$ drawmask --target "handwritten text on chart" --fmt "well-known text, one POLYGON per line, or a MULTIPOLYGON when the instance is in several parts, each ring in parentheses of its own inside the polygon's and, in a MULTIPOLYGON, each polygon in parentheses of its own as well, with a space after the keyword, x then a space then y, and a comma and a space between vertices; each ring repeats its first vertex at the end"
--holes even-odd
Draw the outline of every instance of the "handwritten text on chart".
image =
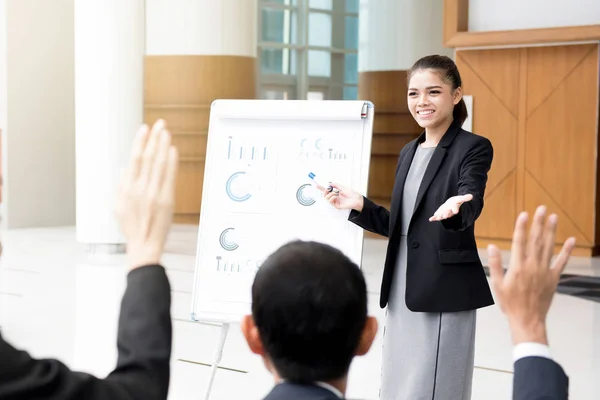
POLYGON ((215 268, 217 272, 226 273, 248 273, 252 274, 256 273, 262 264, 264 260, 248 259, 242 260, 238 259, 234 259, 226 258, 220 256, 216 256, 215 268))
POLYGON ((318 138, 313 140, 307 138, 303 138, 300 142, 300 150, 298 154, 300 158, 311 159, 315 159, 335 161, 346 160, 348 155, 344 152, 343 152, 326 147, 324 143, 322 138, 318 138))
POLYGON ((237 161, 241 160, 248 161, 266 161, 270 159, 270 155, 267 146, 257 145, 252 145, 236 143, 232 137, 228 137, 227 154, 227 159, 237 161))

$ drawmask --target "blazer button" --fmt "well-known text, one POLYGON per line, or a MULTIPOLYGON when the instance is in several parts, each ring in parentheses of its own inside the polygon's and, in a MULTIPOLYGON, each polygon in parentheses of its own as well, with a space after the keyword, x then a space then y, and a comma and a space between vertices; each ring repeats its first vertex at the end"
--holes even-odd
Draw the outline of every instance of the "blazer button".
POLYGON ((419 243, 418 241, 414 241, 411 243, 411 247, 416 249, 417 248, 418 248, 420 244, 419 243))

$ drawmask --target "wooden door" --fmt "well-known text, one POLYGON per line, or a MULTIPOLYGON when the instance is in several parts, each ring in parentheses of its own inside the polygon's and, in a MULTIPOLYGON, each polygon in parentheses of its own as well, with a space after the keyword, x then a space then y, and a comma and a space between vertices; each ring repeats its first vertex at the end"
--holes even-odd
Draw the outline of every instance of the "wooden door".
POLYGON ((593 254, 598 241, 595 236, 597 191, 596 187, 598 115, 598 44, 589 44, 509 49, 457 51, 456 59, 462 77, 465 94, 473 95, 473 132, 489 137, 494 145, 495 153, 486 193, 484 211, 476 225, 478 244, 483 247, 489 242, 498 243, 508 249, 516 216, 522 209, 532 213, 537 205, 544 204, 559 216, 558 244, 573 235, 578 239, 578 254, 593 254))

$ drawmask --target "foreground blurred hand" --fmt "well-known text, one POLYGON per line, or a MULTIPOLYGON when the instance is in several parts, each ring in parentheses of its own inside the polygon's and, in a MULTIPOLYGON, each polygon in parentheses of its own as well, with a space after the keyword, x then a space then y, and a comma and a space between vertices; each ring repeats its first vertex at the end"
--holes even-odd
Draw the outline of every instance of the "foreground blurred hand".
POLYGON ((103 379, 81 372, 73 372, 63 363, 55 359, 34 359, 27 352, 16 349, 0 337, 0 399, 22 400, 129 400, 133 399, 156 400, 166 400, 169 392, 171 352, 172 348, 171 289, 165 270, 159 263, 172 219, 177 168, 177 152, 171 145, 171 139, 163 121, 157 121, 150 133, 147 127, 142 127, 135 138, 130 161, 119 188, 117 206, 117 215, 128 246, 127 251, 131 269, 127 275, 127 287, 122 299, 119 320, 117 344, 118 358, 116 368, 103 379))
POLYGON ((488 249, 491 283, 501 310, 507 317, 514 345, 513 350, 514 371, 513 382, 513 400, 565 400, 569 398, 569 380, 562 367, 552 359, 547 337, 546 318, 560 278, 575 245, 575 238, 570 238, 565 242, 559 255, 552 262, 557 226, 557 216, 553 214, 546 218, 546 208, 541 206, 536 210, 528 236, 526 232, 527 214, 522 212, 517 219, 513 236, 510 263, 508 270, 505 275, 502 265, 500 250, 491 244, 488 249))
POLYGON ((171 144, 171 135, 166 129, 165 121, 158 120, 150 131, 146 125, 142 126, 138 132, 133 145, 130 162, 124 174, 119 188, 116 211, 121 228, 126 238, 128 258, 132 269, 146 265, 159 264, 171 223, 174 209, 175 195, 175 186, 178 163, 178 152, 171 144))
POLYGON ((528 218, 527 213, 521 213, 517 219, 513 237, 509 270, 504 274, 501 258, 500 251, 496 246, 490 245, 488 249, 491 283, 501 309, 508 319, 515 345, 521 342, 533 342, 547 344, 546 329, 546 317, 548 312, 561 275, 567 263, 575 245, 575 238, 570 238, 565 242, 559 255, 552 262, 558 218, 554 213, 546 219, 546 209, 543 205, 536 210, 528 237, 526 231, 528 218))

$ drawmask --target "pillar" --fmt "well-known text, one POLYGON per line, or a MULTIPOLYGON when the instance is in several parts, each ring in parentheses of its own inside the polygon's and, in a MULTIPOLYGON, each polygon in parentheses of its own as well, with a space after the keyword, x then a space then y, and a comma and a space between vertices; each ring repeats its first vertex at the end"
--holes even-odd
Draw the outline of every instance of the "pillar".
POLYGON ((75 221, 75 137, 73 101, 73 0, 57 0, 49 2, 41 2, 34 0, 0 0, 0 121, 2 153, 2 214, 1 229, 8 229, 73 225, 75 221))
POLYGON ((173 141, 180 151, 180 167, 178 177, 174 222, 198 224, 201 202, 210 106, 214 99, 252 99, 256 97, 257 0, 146 0, 146 25, 147 29, 144 103, 144 118, 148 123, 160 117, 165 119, 173 135, 173 141))
POLYGON ((372 101, 375 106, 375 118, 373 132, 372 152, 368 192, 370 196, 383 205, 389 206, 398 154, 403 146, 419 134, 421 130, 408 111, 406 99, 407 85, 407 71, 417 59, 430 54, 442 54, 452 57, 454 51, 443 47, 443 2, 438 0, 401 1, 394 0, 360 0, 359 21, 359 75, 358 98, 372 101))
POLYGON ((76 212, 77 240, 81 243, 96 245, 119 245, 125 243, 114 213, 115 196, 121 169, 126 165, 134 136, 143 120, 144 4, 144 0, 75 0, 75 109, 76 147, 76 212))

